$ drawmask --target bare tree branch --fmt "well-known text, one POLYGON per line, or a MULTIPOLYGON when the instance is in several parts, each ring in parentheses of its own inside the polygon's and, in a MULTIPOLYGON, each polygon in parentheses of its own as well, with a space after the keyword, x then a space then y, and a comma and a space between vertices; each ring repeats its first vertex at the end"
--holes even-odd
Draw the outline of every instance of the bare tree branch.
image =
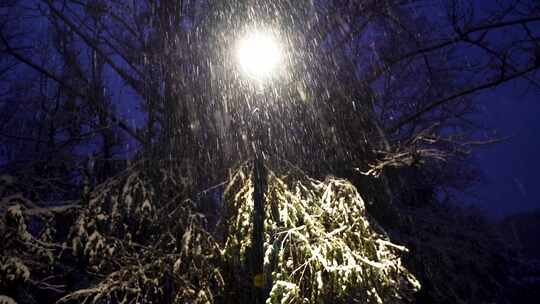
POLYGON ((415 113, 400 120, 399 122, 388 128, 384 131, 391 133, 396 131, 403 126, 418 119, 423 115, 444 104, 455 99, 469 95, 486 89, 495 87, 501 84, 524 76, 529 73, 534 71, 540 68, 538 65, 533 65, 524 70, 515 73, 489 82, 469 88, 436 101, 432 102, 425 106, 415 113))
MULTIPOLYGON (((11 48, 4 36, 0 32, 0 38, 5 48, 3 51, 9 54, 21 62, 25 64, 38 72, 51 79, 77 96, 85 100, 88 100, 88 96, 79 90, 72 87, 64 82, 62 79, 51 72, 15 51, 11 48)), ((125 123, 114 114, 108 112, 101 107, 95 107, 98 111, 107 115, 115 123, 123 130, 132 137, 141 143, 145 143, 144 139, 140 136, 125 123)))

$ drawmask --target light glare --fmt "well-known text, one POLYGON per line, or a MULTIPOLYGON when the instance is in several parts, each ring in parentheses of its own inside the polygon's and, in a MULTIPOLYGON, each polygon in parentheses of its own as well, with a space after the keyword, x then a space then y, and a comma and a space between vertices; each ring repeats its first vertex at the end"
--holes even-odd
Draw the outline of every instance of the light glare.
POLYGON ((237 55, 240 66, 243 72, 249 76, 258 79, 268 78, 274 74, 275 76, 275 71, 281 60, 281 51, 277 42, 273 35, 259 31, 251 33, 242 39, 239 43, 238 51, 237 55))

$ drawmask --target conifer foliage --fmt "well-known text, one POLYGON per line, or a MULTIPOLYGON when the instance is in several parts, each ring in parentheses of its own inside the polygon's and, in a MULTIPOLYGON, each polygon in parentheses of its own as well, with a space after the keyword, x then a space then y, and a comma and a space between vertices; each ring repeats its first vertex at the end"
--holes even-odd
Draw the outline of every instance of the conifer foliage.
MULTIPOLYGON (((369 217, 365 209, 363 200, 354 185, 344 180, 329 177, 324 181, 315 180, 298 171, 292 171, 282 174, 269 171, 268 188, 265 198, 265 250, 264 263, 267 287, 270 291, 268 303, 348 303, 353 300, 363 303, 402 303, 410 300, 413 293, 420 288, 419 283, 402 264, 400 257, 408 249, 392 243, 369 217)), ((239 169, 229 185, 224 196, 231 215, 228 220, 228 237, 224 248, 226 261, 234 263, 237 278, 244 277, 252 230, 250 220, 253 209, 253 180, 246 170, 239 169)))
MULTIPOLYGON (((223 199, 224 215, 217 229, 211 229, 200 202, 189 199, 189 178, 181 175, 187 171, 166 169, 157 165, 139 163, 121 175, 104 183, 83 198, 80 209, 73 213, 71 227, 64 237, 50 228, 59 225, 58 216, 45 209, 41 214, 19 204, 12 205, 3 216, 1 234, 10 247, 3 247, 0 278, 2 293, 20 303, 31 303, 43 294, 60 303, 226 303, 249 297, 249 288, 252 281, 247 266, 252 235, 253 183, 248 166, 240 166, 227 184, 223 199), (15 281, 18 286, 24 286, 24 293, 12 288, 15 281), (218 233, 226 235, 223 241, 218 241, 218 233), (29 231, 29 225, 37 226, 36 231, 29 231), (52 218, 46 225, 43 219, 47 217, 52 218)), ((267 303, 345 303, 355 300, 367 303, 401 303, 409 301, 420 285, 403 265, 400 257, 408 249, 390 242, 381 229, 369 219, 360 196, 354 186, 346 181, 332 178, 322 181, 315 180, 298 171, 281 174, 268 170, 268 189, 265 195, 265 236, 264 281, 268 296, 267 303)))

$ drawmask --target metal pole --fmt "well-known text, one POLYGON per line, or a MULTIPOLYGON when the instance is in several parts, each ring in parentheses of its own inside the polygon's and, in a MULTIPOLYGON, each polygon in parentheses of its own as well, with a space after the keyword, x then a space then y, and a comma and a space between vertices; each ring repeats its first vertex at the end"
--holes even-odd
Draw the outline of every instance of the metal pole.
POLYGON ((253 198, 254 202, 253 219, 252 252, 252 267, 253 303, 258 304, 264 304, 265 300, 264 289, 265 291, 264 272, 264 220, 265 216, 264 203, 264 195, 266 191, 267 183, 267 173, 264 164, 264 148, 266 136, 264 128, 265 124, 263 120, 264 116, 258 110, 254 128, 254 133, 255 149, 254 153, 255 157, 253 167, 253 179, 254 187, 253 198))
POLYGON ((257 153, 254 163, 253 169, 254 191, 253 197, 254 201, 253 226, 252 245, 252 257, 253 295, 254 304, 263 304, 265 301, 265 296, 264 291, 265 287, 263 266, 264 262, 264 219, 265 215, 264 208, 264 194, 266 191, 267 183, 266 176, 267 176, 263 160, 261 153, 257 153))

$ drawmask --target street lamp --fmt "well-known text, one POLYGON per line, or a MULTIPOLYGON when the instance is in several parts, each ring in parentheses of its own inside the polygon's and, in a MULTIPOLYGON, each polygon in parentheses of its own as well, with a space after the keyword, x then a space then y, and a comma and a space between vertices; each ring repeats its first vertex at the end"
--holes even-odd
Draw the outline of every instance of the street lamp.
POLYGON ((248 30, 239 38, 235 46, 235 57, 240 75, 254 91, 250 91, 251 98, 256 97, 256 108, 253 112, 254 116, 252 119, 259 128, 255 128, 249 131, 253 132, 252 141, 255 155, 257 159, 263 153, 264 141, 267 139, 265 129, 261 119, 264 115, 262 110, 270 104, 266 100, 266 88, 274 84, 276 79, 283 75, 285 65, 284 54, 284 49, 279 41, 278 36, 275 31, 268 28, 263 28, 259 27, 248 30))
POLYGON ((238 41, 237 59, 242 72, 247 76, 260 82, 266 81, 270 78, 277 76, 277 69, 282 62, 282 50, 275 35, 271 32, 267 30, 255 30, 248 33, 238 41))
MULTIPOLYGON (((263 124, 257 119, 259 125, 254 135, 255 145, 255 160, 253 168, 253 181, 254 187, 253 198, 254 202, 253 221, 251 263, 251 273, 253 281, 253 302, 257 304, 263 304, 265 300, 264 263, 264 195, 267 187, 266 172, 263 160, 263 146, 262 141, 265 134, 263 124)), ((282 50, 274 34, 270 31, 254 30, 247 34, 239 40, 237 48, 237 60, 242 73, 261 87, 279 74, 278 68, 282 63, 282 50)))

